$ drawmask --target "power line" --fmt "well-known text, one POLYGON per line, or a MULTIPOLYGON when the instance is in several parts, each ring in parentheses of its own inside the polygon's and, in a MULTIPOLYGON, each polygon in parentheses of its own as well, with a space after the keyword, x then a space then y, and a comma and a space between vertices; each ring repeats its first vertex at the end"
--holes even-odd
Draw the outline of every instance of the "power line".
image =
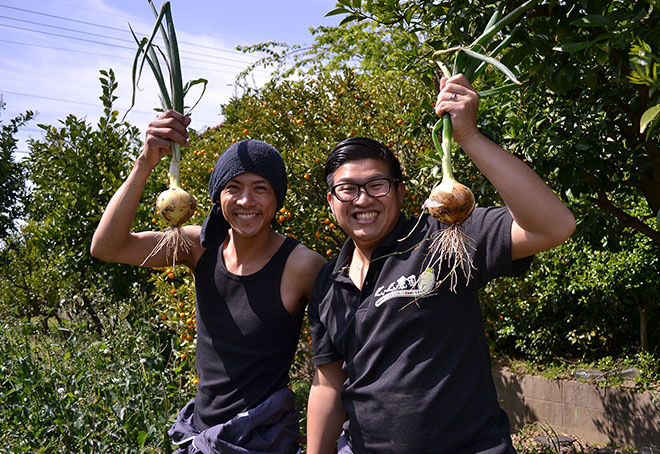
MULTIPOLYGON (((125 50, 135 51, 134 48, 122 46, 114 44, 77 37, 75 37, 39 30, 5 24, 0 23, 0 27, 4 27, 37 33, 69 39, 71 40, 85 42, 102 45, 125 50)), ((244 67, 216 62, 186 57, 185 60, 190 61, 194 61, 212 65, 218 65, 235 68, 244 69, 244 67)), ((247 63, 246 61, 241 63, 247 63)))
MULTIPOLYGON (((0 19, 6 19, 38 26, 56 29, 76 33, 108 39, 127 43, 134 44, 134 41, 119 38, 112 36, 79 30, 33 21, 0 15, 0 19)), ((247 61, 212 55, 190 51, 186 51, 186 55, 196 55, 219 60, 222 61, 227 61, 241 63, 253 63, 247 61)), ((33 29, 22 29, 29 31, 38 31, 33 29)), ((116 47, 125 48, 120 46, 116 47)))
MULTIPOLYGON (((125 29, 84 21, 69 18, 45 13, 1 4, 0 7, 2 7, 20 11, 29 13, 58 19, 98 27, 121 32, 124 33, 129 33, 129 31, 125 29)), ((235 51, 231 51, 203 45, 195 43, 195 44, 184 42, 186 41, 179 41, 179 44, 183 44, 211 50, 239 55, 257 59, 259 57, 252 57, 241 52, 235 51)))
MULTIPOLYGON (((66 103, 86 106, 100 108, 104 107, 99 103, 95 104, 58 98, 44 96, 24 93, 2 90, 0 93, 9 94, 13 95, 33 98, 66 103)), ((147 115, 153 115, 156 113, 155 111, 149 112, 137 110, 132 109, 131 112, 147 115)), ((212 121, 207 119, 201 119, 195 116, 195 119, 205 123, 217 124, 217 120, 212 121)))
POLYGON ((90 32, 82 31, 54 25, 47 24, 29 20, 16 18, 8 16, 0 15, 0 19, 5 19, 46 27, 51 28, 83 34, 91 36, 95 36, 119 41, 126 42, 124 39, 90 32))
POLYGON ((4 90, 2 90, 2 93, 14 95, 18 96, 22 96, 53 101, 64 102, 68 103, 88 106, 95 107, 100 107, 99 104, 86 103, 84 102, 68 100, 63 99, 37 95, 23 93, 4 90))
POLYGON ((111 30, 120 31, 125 31, 125 30, 118 28, 104 25, 100 24, 96 24, 84 21, 64 17, 50 14, 16 7, 2 4, 0 4, 0 7, 11 9, 15 10, 29 13, 48 17, 55 18, 68 21, 87 25, 91 25, 111 30))
POLYGON ((0 26, 25 31, 27 31, 44 34, 46 35, 59 37, 85 42, 119 48, 122 49, 133 50, 132 48, 103 42, 99 41, 90 40, 82 38, 69 36, 45 31, 5 24, 0 24, 0 26))
MULTIPOLYGON (((122 56, 120 55, 106 54, 81 50, 75 49, 70 49, 36 44, 0 39, 0 42, 5 43, 40 48, 61 51, 66 52, 77 53, 102 57, 126 60, 133 60, 133 57, 122 56)), ((236 71, 211 68, 206 68, 195 66, 187 65, 183 64, 182 67, 190 69, 194 69, 206 71, 223 72, 221 73, 235 74, 236 71)), ((252 71, 268 74, 268 71, 261 69, 255 69, 252 71)), ((239 67, 232 65, 226 65, 235 68, 239 68, 239 67)))

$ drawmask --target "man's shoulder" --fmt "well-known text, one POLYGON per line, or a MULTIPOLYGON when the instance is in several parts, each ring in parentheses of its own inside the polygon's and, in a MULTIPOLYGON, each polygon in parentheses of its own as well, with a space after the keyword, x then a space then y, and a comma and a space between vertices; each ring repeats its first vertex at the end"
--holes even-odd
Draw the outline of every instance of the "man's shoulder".
POLYGON ((292 251, 290 257, 293 258, 297 265, 301 266, 305 266, 311 263, 314 264, 320 264, 320 267, 327 262, 319 253, 309 248, 302 243, 298 242, 292 251))
POLYGON ((316 275, 319 271, 327 262, 318 252, 312 250, 303 244, 299 242, 292 250, 287 261, 287 267, 297 275, 316 275))
POLYGON ((335 280, 333 277, 337 271, 336 268, 338 260, 338 257, 334 257, 334 258, 324 264, 320 269, 316 277, 314 284, 314 293, 318 298, 318 296, 327 292, 329 288, 335 280))

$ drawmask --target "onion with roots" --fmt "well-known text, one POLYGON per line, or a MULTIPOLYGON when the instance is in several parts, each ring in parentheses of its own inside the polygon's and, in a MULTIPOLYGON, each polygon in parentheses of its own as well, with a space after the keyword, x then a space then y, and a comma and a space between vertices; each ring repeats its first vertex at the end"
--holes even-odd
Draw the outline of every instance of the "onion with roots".
MULTIPOLYGON (((445 280, 449 279, 451 291, 455 292, 458 281, 458 270, 462 271, 467 285, 471 280, 474 267, 470 249, 475 250, 471 239, 462 229, 463 222, 468 219, 474 209, 476 203, 472 191, 454 178, 451 160, 451 153, 453 145, 451 119, 447 113, 436 124, 432 131, 433 142, 436 150, 441 156, 442 176, 442 181, 432 189, 429 196, 422 206, 422 210, 428 210, 432 217, 447 227, 433 233, 429 237, 429 249, 420 271, 427 272, 431 270, 438 276, 445 262, 448 270, 445 277, 438 281, 431 291, 436 290, 445 280), (443 130, 442 144, 438 141, 437 132, 441 125, 443 130)), ((421 219, 421 215, 410 233, 398 241, 403 241, 411 235, 418 225, 421 219)))
POLYGON ((450 289, 455 292, 458 279, 458 270, 462 270, 467 285, 472 277, 473 263, 469 248, 474 249, 470 238, 462 230, 461 225, 471 214, 475 206, 475 199, 471 190, 466 186, 460 183, 454 178, 451 160, 451 154, 453 143, 451 118, 446 114, 438 121, 433 129, 433 141, 437 151, 442 154, 442 181, 433 188, 428 198, 423 205, 436 220, 446 225, 447 227, 431 235, 429 250, 423 269, 430 268, 439 270, 445 261, 448 266, 449 272, 443 281, 449 277, 450 283, 450 289), (441 146, 437 138, 437 131, 441 125, 443 133, 441 146))
POLYGON ((178 143, 172 142, 172 157, 169 170, 169 188, 159 195, 156 204, 158 213, 169 225, 163 236, 152 251, 143 262, 143 265, 152 256, 164 249, 169 259, 171 253, 173 268, 177 263, 177 251, 183 250, 189 253, 194 243, 185 234, 181 227, 194 213, 197 205, 196 199, 181 187, 179 177, 179 160, 180 152, 178 143))
MULTIPOLYGON (((474 267, 470 250, 474 250, 473 242, 462 228, 463 223, 468 219, 475 206, 475 199, 471 190, 456 180, 453 175, 451 156, 453 146, 451 117, 446 113, 435 125, 432 132, 434 147, 441 157, 442 177, 440 184, 436 185, 423 205, 422 210, 427 210, 437 220, 447 226, 429 237, 430 244, 429 249, 420 272, 420 276, 430 270, 439 272, 445 262, 448 270, 447 275, 436 283, 432 291, 442 284, 446 279, 450 279, 450 290, 455 292, 458 281, 458 270, 462 271, 467 286, 471 280, 474 267), (442 126, 442 144, 437 137, 437 132, 442 126)), ((521 84, 510 70, 495 58, 504 49, 512 42, 519 24, 506 36, 502 36, 502 30, 535 5, 538 0, 528 0, 502 18, 499 8, 493 13, 481 35, 469 45, 455 47, 435 52, 432 57, 447 78, 462 73, 471 83, 490 65, 505 75, 512 83, 480 92, 481 98, 514 90, 521 84), (453 74, 439 58, 450 52, 455 52, 453 74), (489 49, 491 43, 496 43, 493 48, 489 49)), ((399 242, 409 237, 421 221, 421 214, 417 223, 410 233, 399 242)))
MULTIPOLYGON (((159 86, 161 103, 163 110, 173 110, 184 114, 184 97, 192 86, 202 84, 204 93, 207 81, 203 79, 196 79, 183 85, 177 39, 172 18, 170 2, 164 1, 159 12, 154 6, 151 0, 148 1, 156 18, 156 22, 149 38, 138 39, 131 27, 131 32, 138 45, 138 49, 133 66, 133 105, 138 81, 145 63, 149 65, 159 86), (165 47, 165 53, 153 42, 159 30, 165 47), (169 75, 169 81, 165 80, 158 55, 161 55, 169 75)), ((143 263, 160 251, 165 249, 167 258, 172 257, 172 266, 176 265, 177 251, 190 251, 193 244, 180 227, 194 214, 197 204, 195 198, 181 187, 179 169, 181 158, 181 150, 179 144, 171 141, 172 154, 168 173, 169 181, 169 189, 160 194, 156 204, 159 215, 165 219, 169 225, 161 239, 143 263)), ((195 107, 196 103, 188 110, 187 115, 195 107)))

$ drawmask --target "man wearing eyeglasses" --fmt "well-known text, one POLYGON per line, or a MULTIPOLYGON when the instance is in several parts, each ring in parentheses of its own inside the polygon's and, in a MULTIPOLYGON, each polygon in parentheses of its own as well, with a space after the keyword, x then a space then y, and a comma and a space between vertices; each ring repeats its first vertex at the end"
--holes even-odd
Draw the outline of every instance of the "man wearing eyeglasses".
POLYGON ((338 257, 326 265, 316 278, 309 309, 309 320, 317 369, 309 396, 307 432, 307 453, 369 454, 453 453, 514 454, 507 415, 500 408, 491 374, 489 352, 484 333, 477 293, 480 287, 498 276, 522 274, 528 267, 534 254, 564 242, 576 227, 572 214, 530 168, 481 134, 476 125, 478 96, 462 75, 442 80, 435 112, 440 116, 447 111, 452 117, 455 140, 500 193, 507 206, 477 208, 461 226, 472 242, 469 250, 476 268, 469 283, 460 273, 455 293, 443 277, 448 273, 446 261, 436 270, 424 269, 431 236, 446 227, 426 213, 416 229, 416 219, 404 219, 400 211, 406 194, 399 162, 389 149, 371 138, 350 138, 336 145, 326 160, 327 201, 339 224, 349 236, 338 257))

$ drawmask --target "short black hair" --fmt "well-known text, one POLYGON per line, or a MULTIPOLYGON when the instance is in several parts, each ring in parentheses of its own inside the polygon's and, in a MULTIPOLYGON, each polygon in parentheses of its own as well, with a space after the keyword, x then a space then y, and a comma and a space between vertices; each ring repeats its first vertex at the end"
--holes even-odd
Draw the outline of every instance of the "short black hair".
POLYGON ((333 174, 340 166, 348 162, 369 159, 374 159, 384 161, 387 165, 389 169, 391 178, 399 182, 402 180, 402 172, 400 163, 398 159, 387 146, 371 138, 359 137, 351 137, 337 144, 329 154, 326 161, 325 168, 325 179, 328 187, 333 186, 333 174))

